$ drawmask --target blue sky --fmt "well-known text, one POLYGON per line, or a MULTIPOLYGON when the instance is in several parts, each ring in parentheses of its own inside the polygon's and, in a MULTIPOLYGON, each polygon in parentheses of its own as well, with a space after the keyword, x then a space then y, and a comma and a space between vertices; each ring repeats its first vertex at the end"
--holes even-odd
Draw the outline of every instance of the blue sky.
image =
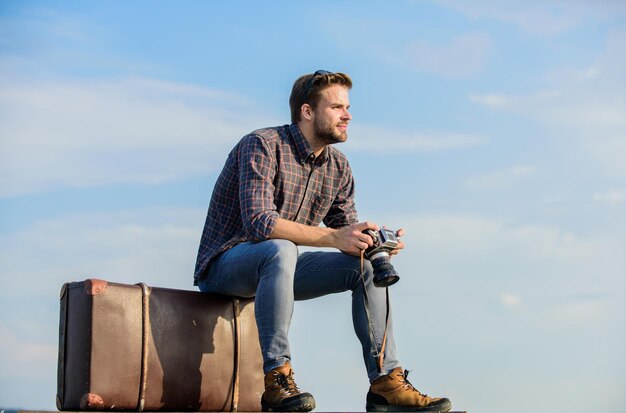
MULTIPOLYGON (((191 290, 195 256, 212 186, 230 148, 250 130, 289 122, 288 97, 294 78, 319 69, 347 72, 353 79, 350 140, 340 146, 351 161, 357 183, 357 205, 362 219, 406 230, 407 249, 394 260, 402 280, 391 289, 400 359, 417 387, 431 394, 451 397, 454 407, 472 412, 589 411, 621 412, 626 401, 626 361, 626 255, 626 5, 619 1, 434 1, 234 2, 0 1, 0 407, 55 409, 59 289, 64 282, 93 277, 191 290)), ((368 384, 350 321, 349 294, 296 304, 291 336, 298 385, 316 395, 319 411, 362 411, 368 384)))

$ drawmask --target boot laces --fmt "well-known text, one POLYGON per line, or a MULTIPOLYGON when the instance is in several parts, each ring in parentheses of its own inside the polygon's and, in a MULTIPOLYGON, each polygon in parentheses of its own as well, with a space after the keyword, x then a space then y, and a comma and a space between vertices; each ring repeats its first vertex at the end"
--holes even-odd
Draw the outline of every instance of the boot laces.
POLYGON ((300 392, 294 380, 293 375, 293 371, 289 375, 285 375, 281 373, 276 373, 275 375, 276 383, 280 386, 282 391, 290 395, 299 394, 300 392))
POLYGON ((403 387, 411 389, 413 390, 425 397, 428 397, 428 395, 424 393, 422 393, 413 386, 408 379, 409 372, 410 371, 405 369, 403 373, 399 373, 399 374, 402 378, 402 380, 401 381, 405 383, 403 387))

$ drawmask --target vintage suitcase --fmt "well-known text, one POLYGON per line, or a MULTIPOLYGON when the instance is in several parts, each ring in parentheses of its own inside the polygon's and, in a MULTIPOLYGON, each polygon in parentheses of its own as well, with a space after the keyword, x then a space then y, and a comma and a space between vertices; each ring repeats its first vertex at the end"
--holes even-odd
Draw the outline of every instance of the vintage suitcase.
POLYGON ((148 287, 144 285, 125 285, 92 279, 85 281, 65 284, 61 291, 57 404, 58 410, 208 411, 261 411, 260 399, 264 389, 262 363, 254 312, 254 299, 233 298, 197 292, 148 287))

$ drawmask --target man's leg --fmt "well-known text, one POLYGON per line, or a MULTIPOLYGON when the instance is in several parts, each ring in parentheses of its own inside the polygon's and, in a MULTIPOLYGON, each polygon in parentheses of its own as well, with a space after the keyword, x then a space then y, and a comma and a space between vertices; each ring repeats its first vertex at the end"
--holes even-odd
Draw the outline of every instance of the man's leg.
POLYGON ((365 291, 367 294, 372 327, 376 348, 380 349, 385 326, 386 310, 386 299, 385 288, 380 288, 373 285, 373 270, 369 261, 364 261, 363 272, 365 284, 361 279, 360 259, 343 253, 310 252, 299 255, 294 284, 296 300, 309 299, 332 293, 352 290, 352 308, 354 329, 362 345, 363 356, 371 385, 366 400, 366 411, 385 412, 403 411, 410 412, 448 412, 452 406, 448 398, 432 398, 419 392, 407 380, 408 373, 400 367, 397 359, 391 319, 390 318, 382 373, 377 370, 376 358, 372 353, 372 349, 365 306, 365 291))
POLYGON ((251 297, 255 296, 255 313, 264 363, 264 373, 276 368, 290 360, 290 352, 288 340, 288 333, 293 311, 293 282, 298 253, 297 247, 292 242, 284 240, 270 240, 257 243, 242 243, 221 254, 211 265, 207 276, 199 282, 199 287, 202 292, 212 292, 230 296, 251 297))
POLYGON ((255 296, 255 313, 264 363, 265 380, 265 391, 261 399, 262 411, 298 411, 307 412, 315 408, 315 400, 311 394, 299 390, 293 378, 290 361, 290 353, 288 339, 288 332, 293 310, 293 282, 298 253, 296 246, 292 242, 284 240, 270 240, 257 243, 242 243, 221 254, 211 265, 207 276, 199 282, 199 289, 204 292, 211 292, 234 296, 249 297, 255 296))
POLYGON ((364 283, 361 277, 361 267, 360 258, 339 252, 306 252, 299 255, 295 276, 294 287, 296 300, 306 300, 333 293, 352 291, 352 315, 354 329, 362 347, 363 357, 369 380, 372 381, 398 367, 392 324, 390 315, 384 359, 383 371, 379 373, 370 335, 370 325, 365 306, 365 293, 367 293, 372 332, 376 342, 375 348, 380 350, 385 330, 387 305, 385 288, 376 287, 373 283, 373 271, 369 261, 364 260, 363 271, 364 283))

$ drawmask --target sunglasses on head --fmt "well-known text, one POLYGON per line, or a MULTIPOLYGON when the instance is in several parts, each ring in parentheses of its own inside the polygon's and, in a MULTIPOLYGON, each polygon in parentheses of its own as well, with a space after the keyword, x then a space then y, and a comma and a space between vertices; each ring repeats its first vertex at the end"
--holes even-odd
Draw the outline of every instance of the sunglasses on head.
POLYGON ((317 70, 308 80, 306 84, 305 83, 304 94, 306 96, 308 96, 313 86, 314 82, 315 79, 322 76, 329 74, 333 74, 334 73, 326 70, 317 70))

